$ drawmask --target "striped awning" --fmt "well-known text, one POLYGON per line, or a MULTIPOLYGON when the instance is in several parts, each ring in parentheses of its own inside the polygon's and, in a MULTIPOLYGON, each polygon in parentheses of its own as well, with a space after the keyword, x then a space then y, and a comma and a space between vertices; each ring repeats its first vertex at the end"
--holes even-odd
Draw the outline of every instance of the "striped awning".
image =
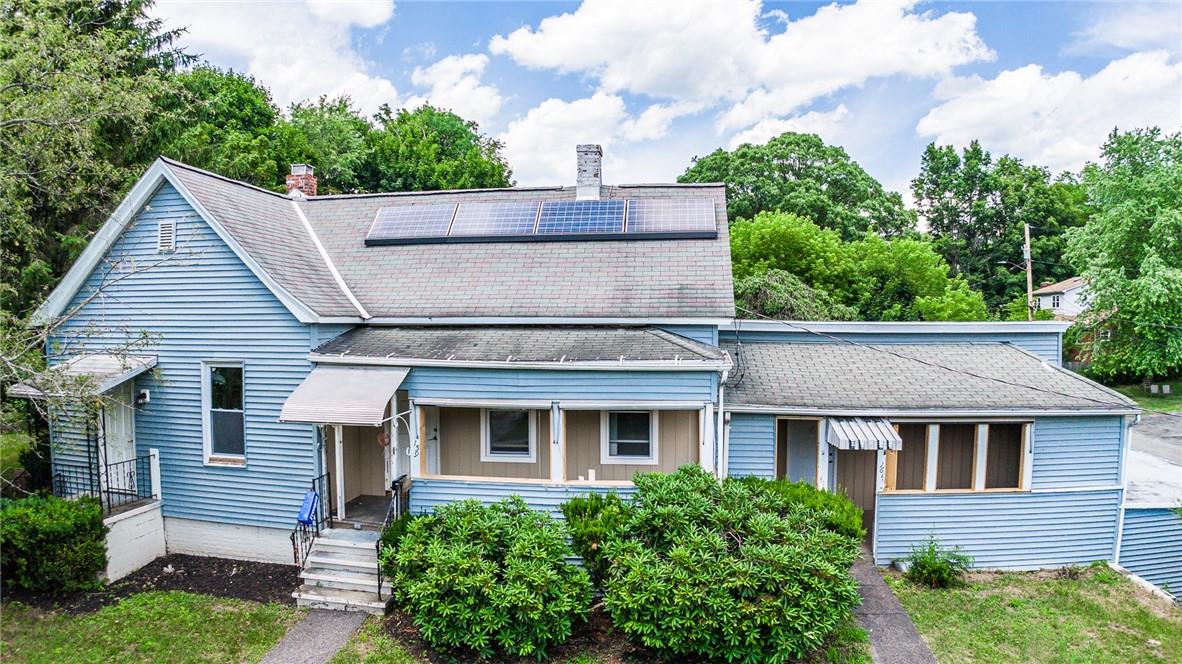
POLYGON ((900 450, 902 445, 902 439, 887 419, 867 417, 829 417, 828 443, 842 450, 900 450))
MULTIPOLYGON (((73 357, 49 369, 31 380, 11 385, 6 392, 9 397, 35 399, 46 398, 43 389, 52 389, 53 385, 70 380, 85 382, 85 388, 95 394, 104 393, 123 383, 156 366, 157 360, 156 356, 144 356, 101 354, 89 354, 73 357)), ((51 396, 66 396, 61 393, 51 396)))
POLYGON ((279 421, 325 424, 380 426, 385 418, 386 407, 411 369, 403 367, 359 367, 317 366, 284 402, 279 421))

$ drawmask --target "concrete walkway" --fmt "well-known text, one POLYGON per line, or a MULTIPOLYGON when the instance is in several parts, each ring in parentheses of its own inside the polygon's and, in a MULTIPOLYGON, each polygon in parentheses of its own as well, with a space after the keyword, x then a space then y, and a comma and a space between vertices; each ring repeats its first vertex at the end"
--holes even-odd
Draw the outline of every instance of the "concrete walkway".
POLYGON ((936 664, 935 658, 898 600, 887 586, 877 568, 873 564, 867 551, 853 565, 852 572, 859 583, 859 593, 862 598, 862 605, 854 610, 859 624, 867 632, 870 642, 873 661, 878 664, 936 664))
POLYGON ((348 611, 310 610, 302 620, 290 629, 281 641, 272 648, 262 660, 262 664, 325 664, 346 644, 367 616, 365 613, 348 611))

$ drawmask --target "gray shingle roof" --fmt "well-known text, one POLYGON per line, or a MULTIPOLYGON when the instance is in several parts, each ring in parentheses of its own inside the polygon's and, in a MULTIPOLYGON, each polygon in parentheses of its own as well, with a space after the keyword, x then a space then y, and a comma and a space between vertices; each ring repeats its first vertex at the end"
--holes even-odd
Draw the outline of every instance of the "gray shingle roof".
POLYGON ((704 363, 715 365, 726 361, 726 355, 718 348, 652 327, 588 327, 566 326, 540 327, 518 326, 424 326, 420 327, 359 327, 337 337, 316 349, 315 354, 367 358, 433 360, 460 362, 550 363, 609 362, 678 362, 690 365, 704 363))
MULTIPOLYGON (((347 285, 372 317, 602 317, 643 318, 733 317, 734 309, 724 190, 722 185, 602 187, 603 198, 706 197, 716 200, 718 239, 440 244, 366 247, 364 241, 378 208, 428 202, 573 200, 574 187, 315 197, 297 202, 347 285)), ((356 316, 356 312, 332 276, 287 197, 171 161, 167 163, 184 185, 278 283, 309 307, 326 316, 356 316)))
POLYGON ((1124 396, 1063 369, 1048 364, 1022 350, 1004 343, 855 345, 843 343, 746 343, 739 349, 734 343, 723 344, 736 361, 727 384, 727 405, 759 406, 842 411, 851 410, 883 412, 941 410, 1037 411, 1042 410, 1129 410, 1137 405, 1124 396), (957 371, 932 366, 916 360, 948 367, 957 371))

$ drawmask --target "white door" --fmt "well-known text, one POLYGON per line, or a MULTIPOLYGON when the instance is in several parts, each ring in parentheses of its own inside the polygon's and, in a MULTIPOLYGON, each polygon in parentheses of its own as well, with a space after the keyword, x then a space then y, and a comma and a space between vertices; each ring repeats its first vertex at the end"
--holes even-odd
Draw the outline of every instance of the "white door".
POLYGON ((135 417, 133 383, 128 381, 106 393, 103 408, 102 427, 104 456, 101 471, 105 487, 112 490, 134 492, 136 487, 135 468, 135 438, 134 431, 135 417))

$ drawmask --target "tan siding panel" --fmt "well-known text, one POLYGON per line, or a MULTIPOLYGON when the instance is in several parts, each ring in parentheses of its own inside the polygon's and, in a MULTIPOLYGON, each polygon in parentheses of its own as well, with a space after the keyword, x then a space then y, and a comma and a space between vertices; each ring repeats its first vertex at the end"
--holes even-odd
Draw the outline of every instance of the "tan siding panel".
POLYGON ((1018 488, 1020 472, 1022 461, 1022 435, 1023 425, 1018 423, 989 424, 988 448, 987 450, 985 488, 1018 488))
POLYGON ((544 479, 549 477, 549 411, 537 411, 537 455, 534 463, 480 462, 481 438, 481 425, 480 408, 439 408, 440 433, 440 474, 482 477, 499 477, 517 479, 544 479))
POLYGON ((973 477, 975 424, 962 423, 946 423, 940 425, 939 438, 939 447, 937 459, 937 490, 948 489, 968 489, 972 487, 973 477))
POLYGON ((896 457, 896 473, 895 490, 923 490, 926 465, 927 437, 927 425, 919 423, 903 423, 898 425, 899 434, 902 439, 902 447, 896 457))
POLYGON ((672 472, 682 465, 697 463, 699 442, 698 411, 659 411, 658 432, 658 465, 626 464, 600 464, 601 411, 566 411, 567 465, 567 479, 590 478, 590 470, 594 468, 597 480, 628 481, 637 472, 672 472))

